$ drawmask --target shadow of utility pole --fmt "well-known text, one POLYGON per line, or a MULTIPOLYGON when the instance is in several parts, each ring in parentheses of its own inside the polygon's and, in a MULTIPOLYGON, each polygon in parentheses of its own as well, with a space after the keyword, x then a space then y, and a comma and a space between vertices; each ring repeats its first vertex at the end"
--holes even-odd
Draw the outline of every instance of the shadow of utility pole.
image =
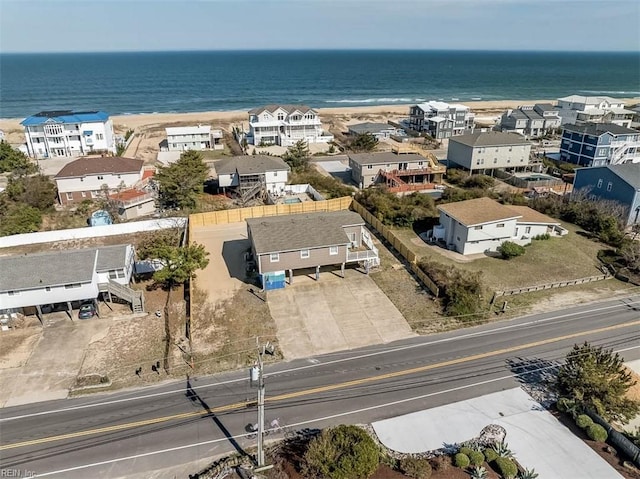
POLYGON ((212 418, 214 422, 236 450, 240 454, 243 456, 248 456, 247 452, 238 443, 233 436, 207 404, 192 387, 189 376, 187 376, 186 392, 185 394, 188 399, 195 404, 199 405, 206 411, 208 416, 212 418))

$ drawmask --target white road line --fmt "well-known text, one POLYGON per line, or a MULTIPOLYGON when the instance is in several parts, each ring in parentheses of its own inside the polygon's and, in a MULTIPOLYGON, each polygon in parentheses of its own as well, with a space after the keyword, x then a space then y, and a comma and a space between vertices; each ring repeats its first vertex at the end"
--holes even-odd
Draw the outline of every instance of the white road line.
MULTIPOLYGON (((512 374, 444 390, 389 402, 381 404, 353 410, 290 424, 286 424, 289 428, 304 426, 336 418, 348 416, 382 408, 396 405, 449 393, 459 391, 500 381, 516 377, 519 374, 512 374)), ((126 461, 149 456, 222 442, 226 442, 230 439, 237 439, 247 437, 250 433, 223 438, 186 445, 119 458, 49 472, 37 475, 36 477, 44 477, 109 464, 126 461)), ((636 349, 640 349, 640 345, 617 350, 614 352, 621 352, 636 349)), ((531 370, 521 374, 527 375, 537 371, 531 370)), ((545 370, 554 366, 549 366, 537 370, 545 370)))
MULTIPOLYGON (((633 301, 626 303, 613 305, 594 309, 587 312, 583 311, 573 312, 541 319, 534 320, 518 324, 510 324, 489 330, 472 332, 462 335, 398 347, 329 361, 306 365, 266 374, 264 377, 277 376, 299 371, 377 356, 443 343, 490 335, 510 329, 532 326, 578 315, 598 313, 618 308, 625 309, 634 304, 640 304, 640 301, 633 301)), ((3 418, 0 419, 0 423, 20 419, 98 407, 126 402, 141 400, 178 393, 184 395, 184 389, 175 389, 177 390, 166 391, 127 398, 113 400, 45 411, 3 418)), ((245 377, 228 380, 200 386, 192 386, 193 391, 246 381, 245 377)))

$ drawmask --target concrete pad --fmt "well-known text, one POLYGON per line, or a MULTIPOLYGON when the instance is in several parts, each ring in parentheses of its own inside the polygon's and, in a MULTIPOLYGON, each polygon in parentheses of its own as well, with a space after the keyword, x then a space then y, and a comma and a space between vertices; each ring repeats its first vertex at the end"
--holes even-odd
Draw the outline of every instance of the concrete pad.
POLYGON ((247 237, 246 222, 193 228, 191 232, 191 240, 196 243, 204 245, 209 254, 209 263, 205 269, 197 273, 196 286, 206 291, 210 301, 214 303, 231 298, 237 290, 248 285, 244 281, 246 274, 244 254, 250 247, 250 243, 247 237))
POLYGON ((517 388, 373 423, 373 427, 381 442, 386 446, 399 452, 414 453, 440 449, 446 444, 460 443, 478 436, 482 428, 490 424, 499 424, 507 430, 506 440, 518 461, 523 467, 535 469, 541 479, 578 477, 582 479, 618 479, 623 478, 610 465, 520 388, 517 388))
POLYGON ((398 310, 369 277, 356 270, 346 270, 344 279, 328 272, 321 273, 319 282, 304 276, 295 276, 293 285, 288 285, 283 289, 268 292, 267 299, 271 315, 277 325, 279 344, 284 355, 288 359, 313 356, 325 353, 384 343, 415 335, 398 310))

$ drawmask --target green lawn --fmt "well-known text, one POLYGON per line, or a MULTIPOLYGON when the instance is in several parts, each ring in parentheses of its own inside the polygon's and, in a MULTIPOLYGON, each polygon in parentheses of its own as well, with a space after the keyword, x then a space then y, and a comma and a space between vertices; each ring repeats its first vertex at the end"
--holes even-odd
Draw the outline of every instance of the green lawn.
POLYGON ((453 264, 462 269, 482 272, 485 285, 493 291, 574 279, 599 274, 597 252, 607 246, 576 234, 581 229, 574 225, 562 223, 569 232, 565 237, 555 237, 545 241, 535 241, 527 247, 524 255, 507 261, 500 258, 487 257, 467 262, 458 262, 443 255, 444 251, 438 247, 425 244, 411 229, 397 229, 393 231, 419 256, 445 264, 453 264))

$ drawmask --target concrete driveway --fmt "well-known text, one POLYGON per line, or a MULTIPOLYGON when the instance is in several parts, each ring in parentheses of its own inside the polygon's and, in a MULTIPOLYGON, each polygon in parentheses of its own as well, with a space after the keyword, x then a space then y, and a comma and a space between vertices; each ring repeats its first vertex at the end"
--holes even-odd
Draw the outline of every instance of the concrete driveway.
POLYGON ((413 332, 399 311, 369 277, 357 270, 347 269, 344 279, 330 273, 321 273, 319 282, 303 277, 294 277, 294 285, 288 285, 283 289, 268 292, 267 299, 271 315, 277 325, 279 345, 286 359, 306 357, 342 350, 389 342, 413 336, 413 332))
POLYGON ((194 228, 191 233, 191 238, 193 242, 204 245, 209 254, 209 264, 205 269, 197 273, 196 286, 206 291, 209 299, 212 303, 231 298, 237 290, 246 285, 245 281, 246 273, 243 253, 250 248, 250 243, 247 237, 246 222, 228 224, 194 228))

